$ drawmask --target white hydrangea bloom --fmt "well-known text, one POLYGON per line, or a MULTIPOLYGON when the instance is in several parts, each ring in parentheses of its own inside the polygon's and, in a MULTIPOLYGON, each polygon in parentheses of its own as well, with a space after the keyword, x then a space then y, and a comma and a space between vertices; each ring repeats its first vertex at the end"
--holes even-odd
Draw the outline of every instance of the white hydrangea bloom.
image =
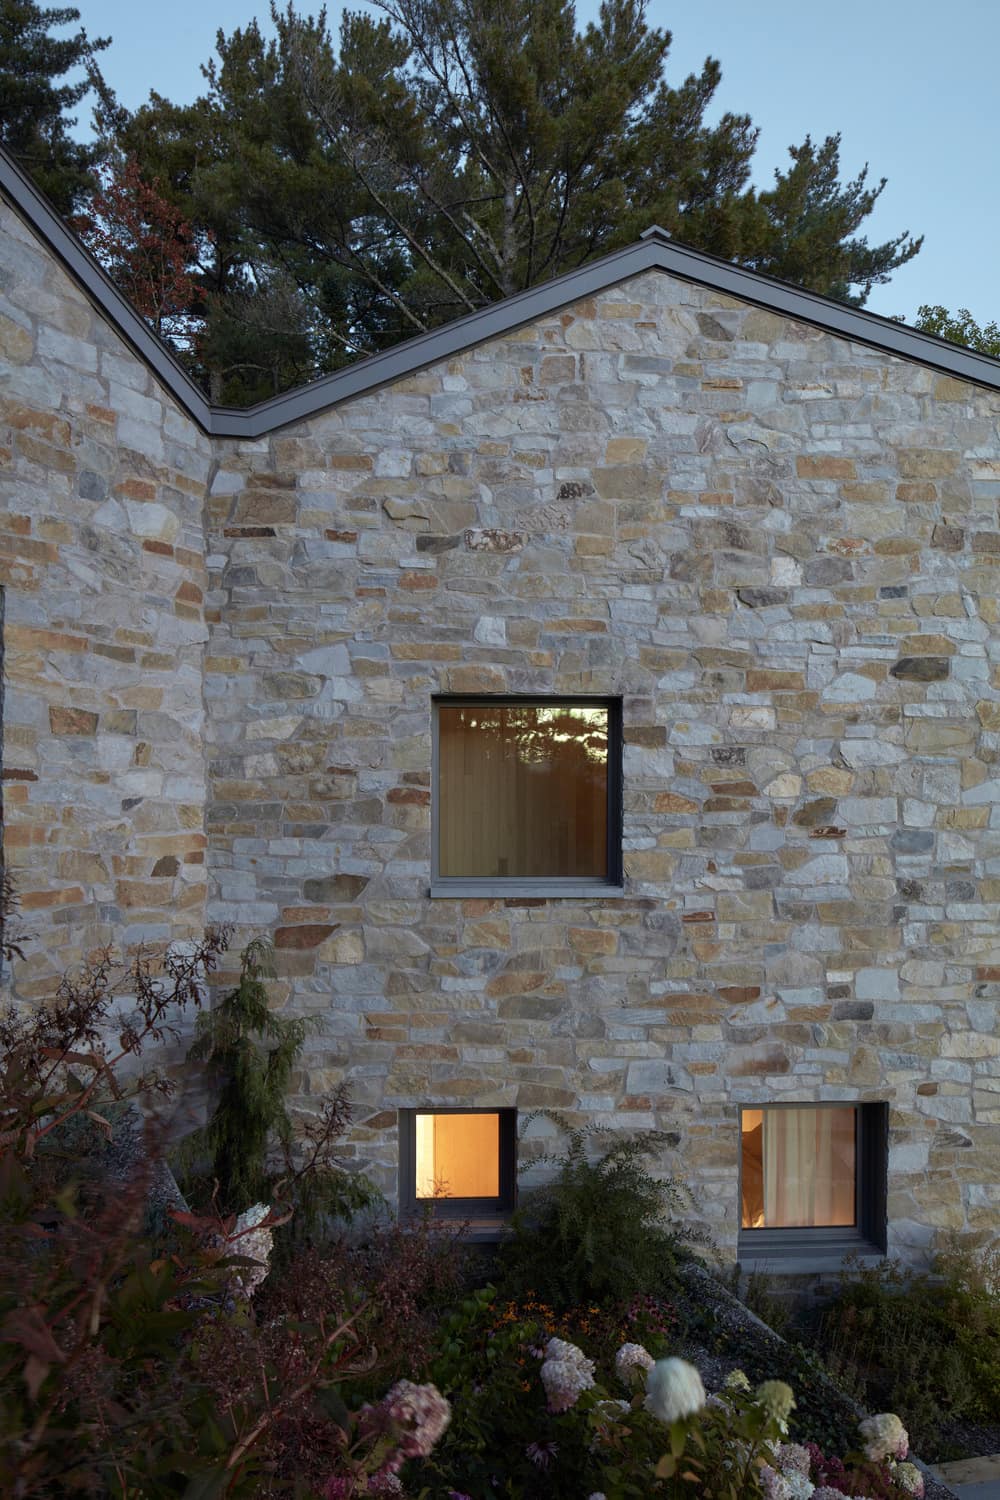
POLYGON ((638 1379, 644 1379, 646 1373, 654 1364, 653 1358, 641 1344, 628 1342, 620 1347, 615 1356, 615 1370, 619 1378, 626 1384, 632 1384, 638 1379))
POLYGON ((918 1500, 922 1500, 924 1494, 925 1484, 924 1478, 921 1472, 912 1462, 901 1462, 894 1467, 893 1477, 896 1482, 918 1500))
POLYGON ((865 1419, 860 1424, 864 1452, 869 1459, 876 1462, 887 1458, 906 1459, 908 1451, 908 1435, 898 1416, 892 1413, 882 1413, 865 1419))
POLYGON ((270 1215, 270 1207, 262 1203, 257 1203, 239 1215, 229 1238, 229 1247, 232 1253, 256 1262, 253 1266, 242 1267, 234 1271, 230 1285, 234 1294, 250 1298, 268 1275, 270 1255, 273 1247, 273 1235, 271 1229, 257 1227, 270 1215))
POLYGON ((558 1338, 551 1338, 545 1348, 545 1359, 540 1372, 550 1411, 557 1413, 567 1410, 574 1405, 583 1391, 594 1386, 594 1363, 586 1357, 578 1347, 558 1338))
POLYGON ((667 1425, 703 1409, 706 1403, 706 1395, 700 1374, 695 1367, 682 1359, 670 1358, 655 1362, 647 1373, 645 1407, 667 1425))

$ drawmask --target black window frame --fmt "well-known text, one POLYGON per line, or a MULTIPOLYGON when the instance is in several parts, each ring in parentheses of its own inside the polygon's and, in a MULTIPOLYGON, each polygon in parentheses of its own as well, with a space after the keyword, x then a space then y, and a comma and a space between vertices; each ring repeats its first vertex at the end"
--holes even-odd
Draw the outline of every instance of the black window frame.
POLYGON ((432 721, 431 809, 432 820, 430 896, 446 897, 605 897, 623 896, 623 749, 622 700, 621 696, 557 694, 486 694, 462 695, 434 694, 431 701, 432 721), (439 875, 440 845, 440 806, 439 710, 443 707, 487 707, 500 705, 536 707, 601 707, 608 713, 607 821, 607 871, 605 877, 451 877, 439 875))
POLYGON ((465 1220, 490 1218, 500 1220, 509 1216, 516 1206, 517 1108, 502 1106, 471 1107, 422 1105, 398 1110, 399 1161, 399 1209, 402 1217, 411 1218, 429 1212, 436 1218, 465 1220), (498 1174, 499 1193, 496 1197, 448 1198, 418 1198, 416 1192, 416 1118, 422 1115, 499 1115, 498 1174))
POLYGON ((888 1103, 850 1100, 784 1100, 771 1102, 748 1102, 738 1105, 738 1209, 740 1224, 738 1235, 738 1257, 741 1262, 797 1260, 804 1262, 838 1261, 849 1255, 869 1253, 886 1254, 887 1244, 888 1103), (746 1229, 742 1227, 743 1110, 849 1108, 855 1109, 855 1182, 856 1210, 854 1226, 835 1226, 746 1229))

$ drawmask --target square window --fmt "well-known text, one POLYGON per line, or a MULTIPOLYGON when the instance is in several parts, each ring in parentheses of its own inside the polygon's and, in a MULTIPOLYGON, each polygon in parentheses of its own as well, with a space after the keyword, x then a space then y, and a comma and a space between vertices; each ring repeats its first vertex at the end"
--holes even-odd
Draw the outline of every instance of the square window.
POLYGON ((433 894, 501 890, 506 894, 574 894, 597 887, 621 887, 621 764, 620 703, 612 699, 442 699, 435 701, 434 830, 433 894))
POLYGON ((429 1209, 437 1216, 475 1218, 495 1216, 511 1212, 514 1202, 515 1144, 515 1110, 414 1109, 400 1112, 400 1206, 404 1215, 429 1209))
POLYGON ((796 1104, 740 1109, 740 1255, 774 1256, 820 1254, 842 1255, 853 1248, 885 1249, 885 1184, 887 1109, 885 1105, 834 1104, 814 1106, 796 1104))

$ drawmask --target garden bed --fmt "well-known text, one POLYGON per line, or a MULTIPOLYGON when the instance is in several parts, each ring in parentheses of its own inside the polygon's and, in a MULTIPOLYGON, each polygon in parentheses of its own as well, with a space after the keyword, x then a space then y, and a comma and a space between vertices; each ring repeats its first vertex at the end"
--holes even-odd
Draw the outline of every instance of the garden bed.
MULTIPOLYGON (((796 1408, 789 1421, 790 1437, 796 1441, 811 1440, 834 1451, 844 1451, 854 1442, 858 1421, 866 1415, 862 1407, 836 1384, 815 1355, 780 1336, 697 1261, 685 1261, 677 1267, 682 1289, 677 1305, 685 1332, 677 1351, 700 1369, 708 1389, 718 1390, 731 1370, 742 1369, 753 1382, 776 1378, 786 1381, 796 1393, 796 1408)), ((925 1500, 949 1500, 953 1492, 932 1475, 925 1462, 910 1455, 925 1476, 925 1500)), ((994 1448, 969 1448, 970 1452, 1000 1452, 1000 1428, 978 1430, 982 1441, 997 1441, 994 1448)))

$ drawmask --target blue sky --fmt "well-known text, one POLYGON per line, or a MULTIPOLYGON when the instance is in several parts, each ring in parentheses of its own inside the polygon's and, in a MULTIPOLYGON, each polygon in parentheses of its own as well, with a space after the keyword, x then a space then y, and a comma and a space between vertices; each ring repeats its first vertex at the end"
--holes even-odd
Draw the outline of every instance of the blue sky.
MULTIPOLYGON (((816 139, 838 130, 843 134, 842 167, 851 176, 868 160, 873 177, 888 177, 888 185, 865 230, 877 242, 906 229, 926 236, 922 252, 868 301, 873 311, 912 318, 921 302, 969 307, 979 321, 1000 320, 1000 292, 994 268, 1000 216, 994 165, 1000 153, 1000 99, 995 80, 1000 41, 1000 7, 995 0, 952 0, 948 6, 920 0, 696 0, 650 0, 648 19, 674 33, 668 72, 675 80, 698 68, 709 53, 720 60, 724 74, 716 109, 749 113, 762 132, 756 172, 763 183, 807 132, 816 139)), ((212 53, 217 28, 230 31, 256 14, 264 24, 268 0, 76 0, 89 33, 114 38, 102 61, 106 77, 127 105, 139 104, 153 88, 180 103, 195 97, 203 84, 198 66, 212 53)), ((578 3, 581 21, 596 13, 596 5, 578 3)), ((298 10, 316 11, 319 0, 298 0, 298 10)), ((328 12, 335 24, 342 6, 330 2, 328 12)))

